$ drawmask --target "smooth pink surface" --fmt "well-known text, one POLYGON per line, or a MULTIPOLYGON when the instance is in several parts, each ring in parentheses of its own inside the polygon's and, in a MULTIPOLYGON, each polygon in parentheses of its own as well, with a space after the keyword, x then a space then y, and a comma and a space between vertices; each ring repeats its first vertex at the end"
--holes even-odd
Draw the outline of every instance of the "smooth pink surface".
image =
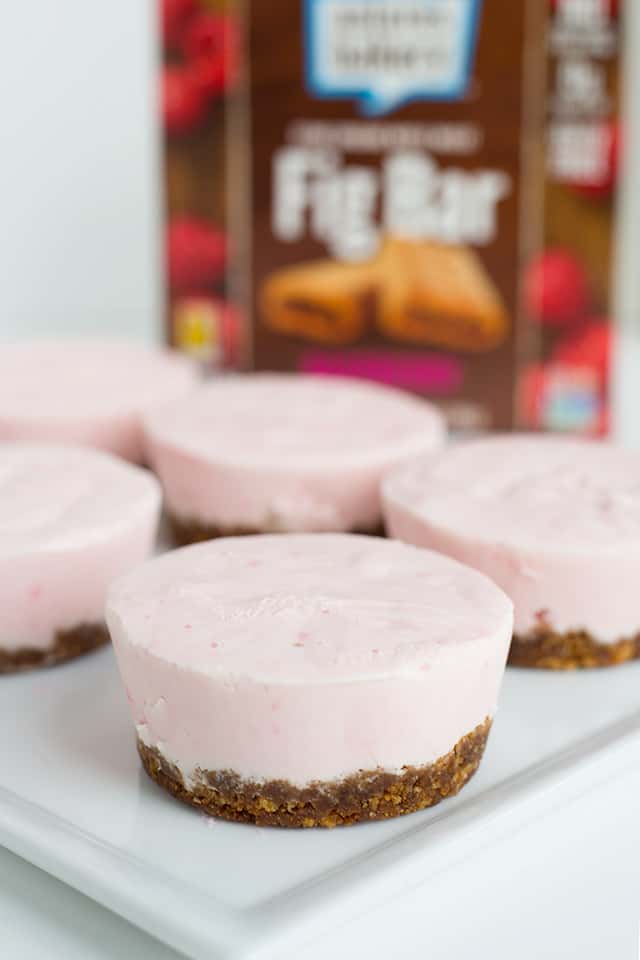
POLYGON ((376 526, 381 520, 379 485, 385 471, 411 457, 441 447, 445 434, 444 420, 432 405, 389 388, 346 378, 264 374, 222 379, 205 386, 170 409, 159 412, 146 420, 149 459, 160 477, 169 509, 178 516, 227 527, 248 526, 271 531, 338 531, 376 526))
POLYGON ((189 777, 195 768, 230 769, 247 778, 285 778, 297 784, 343 776, 361 769, 399 770, 405 764, 425 764, 446 753, 465 734, 494 713, 512 628, 512 609, 508 598, 484 577, 444 557, 383 539, 348 535, 312 534, 221 539, 175 551, 141 566, 112 586, 107 599, 107 619, 138 732, 146 744, 156 746, 189 777))
POLYGON ((611 642, 639 632, 640 622, 640 455, 599 442, 516 435, 495 437, 452 446, 440 454, 422 459, 393 472, 383 483, 385 515, 391 535, 407 542, 436 549, 476 568, 491 577, 515 602, 515 631, 525 633, 544 619, 556 630, 587 629, 601 642, 611 642))
POLYGON ((38 341, 21 344, 0 344, 0 441, 62 442, 97 447, 135 462, 143 460, 141 417, 157 406, 166 404, 190 392, 197 384, 196 371, 190 361, 174 352, 121 341, 72 340, 68 341, 38 341))
POLYGON ((8 651, 25 647, 45 649, 51 645, 56 631, 103 620, 105 591, 112 580, 148 556, 154 544, 161 499, 159 487, 153 475, 101 452, 75 447, 0 443, 0 647, 8 651))

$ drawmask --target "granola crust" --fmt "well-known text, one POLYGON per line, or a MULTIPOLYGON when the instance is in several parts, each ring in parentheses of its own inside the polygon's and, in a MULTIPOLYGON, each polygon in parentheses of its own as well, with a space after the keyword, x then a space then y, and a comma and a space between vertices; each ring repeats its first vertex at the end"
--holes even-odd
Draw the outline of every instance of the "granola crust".
POLYGON ((192 805, 209 815, 233 821, 280 827, 331 827, 372 820, 380 820, 414 812, 439 803, 444 798, 456 795, 477 770, 484 751, 492 720, 488 717, 484 722, 459 740, 450 752, 433 763, 422 767, 405 767, 399 775, 378 770, 363 771, 338 781, 314 782, 302 789, 283 779, 261 783, 245 781, 232 771, 196 770, 195 783, 187 787, 178 769, 166 760, 158 750, 147 746, 138 739, 138 749, 144 768, 150 777, 179 800, 192 805))
POLYGON ((86 653, 108 642, 109 638, 106 626, 100 623, 82 624, 70 629, 57 631, 52 645, 46 649, 24 647, 13 651, 0 648, 0 674, 15 673, 41 667, 55 666, 86 653))
MULTIPOLYGON (((251 535, 274 532, 249 526, 221 526, 192 519, 185 519, 169 513, 168 520, 172 536, 176 545, 181 546, 223 537, 251 535)), ((349 531, 350 533, 384 537, 386 532, 382 523, 375 527, 367 529, 355 528, 349 531)))
POLYGON ((640 657, 640 633, 630 638, 620 640, 612 644, 602 644, 586 631, 580 629, 559 634, 546 626, 542 626, 521 637, 516 635, 512 639, 508 663, 513 666, 538 668, 556 670, 568 670, 615 666, 640 657))

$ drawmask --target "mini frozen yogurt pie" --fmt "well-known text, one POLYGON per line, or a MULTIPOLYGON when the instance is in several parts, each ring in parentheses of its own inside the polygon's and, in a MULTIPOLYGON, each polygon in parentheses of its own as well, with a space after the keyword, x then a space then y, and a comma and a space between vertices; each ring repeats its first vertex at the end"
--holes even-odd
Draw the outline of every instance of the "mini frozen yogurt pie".
POLYGON ((379 532, 382 523, 379 485, 385 471, 421 453, 441 447, 445 436, 444 420, 433 405, 393 389, 348 378, 263 374, 219 379, 146 420, 148 459, 162 481, 166 506, 179 542, 185 543, 227 534, 266 532, 329 531, 379 532))
POLYGON ((279 826, 330 826, 391 817, 422 809, 458 792, 478 768, 493 717, 512 630, 512 604, 486 577, 441 555, 378 538, 340 534, 289 534, 222 539, 183 548, 145 563, 112 585, 107 599, 107 620, 136 728, 140 756, 147 773, 174 796, 216 817, 279 826))
POLYGON ((92 649, 108 639, 104 621, 105 592, 111 580, 147 557, 154 543, 161 497, 156 479, 146 471, 123 462, 103 452, 77 447, 18 444, 0 444, 0 674, 64 661, 92 649))
POLYGON ((0 441, 59 442, 97 447, 135 462, 142 461, 142 439, 141 416, 158 406, 169 403, 191 390, 197 383, 195 368, 189 360, 175 352, 122 341, 96 341, 95 340, 37 341, 28 343, 0 344, 0 441))
POLYGON ((515 631, 509 659, 513 664, 552 668, 610 666, 640 656, 640 455, 599 442, 512 434, 456 445, 437 455, 421 459, 390 474, 382 486, 388 532, 400 540, 441 551, 487 574, 512 598, 515 606, 515 631))

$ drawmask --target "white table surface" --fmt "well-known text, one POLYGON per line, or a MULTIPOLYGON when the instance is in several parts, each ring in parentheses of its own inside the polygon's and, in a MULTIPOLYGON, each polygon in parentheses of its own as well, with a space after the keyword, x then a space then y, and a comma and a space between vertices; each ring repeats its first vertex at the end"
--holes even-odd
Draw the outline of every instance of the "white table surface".
MULTIPOLYGON (((376 933, 379 951, 368 958, 392 956, 404 960, 468 960, 475 957, 496 960, 603 960, 638 960, 638 930, 640 918, 640 769, 598 787, 590 796, 578 798, 497 843, 425 887, 423 908, 418 917, 413 905, 402 926, 389 927, 383 921, 376 933)), ((7 852, 0 849, 0 928, 2 932, 1 956, 7 960, 100 960, 127 957, 143 960, 177 960, 178 955, 69 888, 7 852)), ((346 941, 339 930, 329 932, 323 940, 295 952, 295 960, 358 958, 358 944, 346 941)))

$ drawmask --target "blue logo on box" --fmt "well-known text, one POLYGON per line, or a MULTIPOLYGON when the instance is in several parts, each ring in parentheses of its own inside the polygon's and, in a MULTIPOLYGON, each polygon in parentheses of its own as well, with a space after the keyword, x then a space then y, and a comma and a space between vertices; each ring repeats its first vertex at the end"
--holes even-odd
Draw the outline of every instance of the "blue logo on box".
POLYGON ((309 92, 317 98, 356 99, 363 114, 374 117, 385 114, 410 101, 455 101, 464 97, 468 89, 475 56, 482 0, 304 0, 306 81, 309 92))

